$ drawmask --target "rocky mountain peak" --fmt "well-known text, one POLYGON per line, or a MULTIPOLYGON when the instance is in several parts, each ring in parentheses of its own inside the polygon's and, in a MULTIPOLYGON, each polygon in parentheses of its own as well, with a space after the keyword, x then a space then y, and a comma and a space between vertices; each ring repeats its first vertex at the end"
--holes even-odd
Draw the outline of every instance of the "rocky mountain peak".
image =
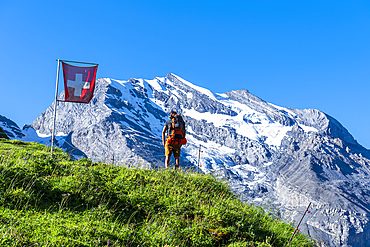
MULTIPOLYGON (((170 73, 163 77, 159 77, 149 80, 131 78, 127 81, 104 78, 97 80, 94 99, 88 104, 58 103, 56 128, 58 145, 66 149, 67 146, 94 160, 100 160, 116 165, 136 166, 148 169, 153 168, 163 168, 164 152, 161 138, 163 126, 171 109, 181 113, 186 122, 188 144, 182 147, 181 162, 182 167, 193 167, 198 165, 199 146, 202 150, 200 168, 202 172, 221 176, 229 181, 231 187, 242 199, 250 202, 266 204, 279 209, 279 214, 289 222, 296 221, 301 215, 302 210, 312 201, 312 213, 303 223, 301 231, 329 246, 366 246, 370 239, 370 224, 368 218, 370 211, 370 168, 370 158, 369 151, 359 145, 346 129, 334 118, 316 109, 296 109, 277 106, 261 99, 244 89, 231 91, 223 94, 214 94, 209 90, 195 85, 174 74, 170 73)), ((34 140, 48 144, 53 114, 53 104, 36 119, 24 134, 28 140, 34 140)))
POLYGON ((9 119, 4 116, 0 115, 0 126, 5 134, 10 138, 14 139, 18 139, 23 137, 24 135, 17 124, 13 121, 9 119))

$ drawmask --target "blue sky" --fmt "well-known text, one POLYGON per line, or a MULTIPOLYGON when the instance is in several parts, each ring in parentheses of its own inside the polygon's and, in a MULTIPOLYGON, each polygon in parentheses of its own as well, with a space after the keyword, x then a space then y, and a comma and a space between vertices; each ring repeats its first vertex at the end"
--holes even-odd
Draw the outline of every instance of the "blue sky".
POLYGON ((216 93, 221 93, 237 89, 247 89, 255 95, 273 104, 295 108, 316 108, 332 116, 341 122, 360 144, 370 149, 370 96, 370 1, 318 1, 314 0, 194 1, 148 1, 144 0, 132 1, 22 1, 0 1, 0 113, 16 122, 21 127, 34 121, 54 100, 57 59, 73 60, 99 63, 98 76, 126 80, 132 77, 148 79, 174 73, 195 84, 207 88, 216 93))

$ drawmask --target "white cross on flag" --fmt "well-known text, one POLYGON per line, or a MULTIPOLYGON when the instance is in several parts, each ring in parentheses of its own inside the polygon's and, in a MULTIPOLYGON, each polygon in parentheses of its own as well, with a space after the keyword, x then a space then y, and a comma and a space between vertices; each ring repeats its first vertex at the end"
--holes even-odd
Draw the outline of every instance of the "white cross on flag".
POLYGON ((95 87, 96 74, 98 65, 94 66, 86 67, 79 67, 70 65, 63 62, 62 61, 65 90, 65 101, 68 102, 85 103, 89 103, 93 96, 94 91, 95 87))

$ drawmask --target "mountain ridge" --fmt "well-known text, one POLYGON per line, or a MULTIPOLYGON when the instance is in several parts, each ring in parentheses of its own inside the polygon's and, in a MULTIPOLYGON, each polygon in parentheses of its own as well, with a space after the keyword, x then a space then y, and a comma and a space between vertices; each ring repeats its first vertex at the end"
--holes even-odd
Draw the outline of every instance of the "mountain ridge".
MULTIPOLYGON (((118 165, 123 163, 144 168, 158 168, 163 167, 164 150, 162 146, 161 137, 163 125, 170 111, 175 110, 182 114, 187 124, 187 133, 188 145, 183 147, 181 156, 182 164, 186 167, 193 167, 197 164, 200 145, 202 149, 200 168, 204 173, 212 173, 228 180, 235 193, 245 200, 269 204, 280 209, 280 213, 288 222, 297 221, 301 211, 312 201, 312 214, 302 224, 302 230, 321 242, 323 246, 366 246, 366 242, 370 240, 370 225, 368 217, 370 210, 370 194, 369 179, 370 151, 360 145, 351 135, 345 127, 332 117, 316 109, 296 109, 277 106, 258 98, 245 89, 216 94, 193 84, 173 74, 169 74, 165 77, 157 77, 151 80, 137 79, 132 78, 126 81, 103 78, 97 80, 95 94, 90 104, 59 103, 56 127, 60 145, 68 143, 93 160, 101 160, 118 165)), ((53 112, 53 104, 31 124, 36 136, 49 138, 53 112)))

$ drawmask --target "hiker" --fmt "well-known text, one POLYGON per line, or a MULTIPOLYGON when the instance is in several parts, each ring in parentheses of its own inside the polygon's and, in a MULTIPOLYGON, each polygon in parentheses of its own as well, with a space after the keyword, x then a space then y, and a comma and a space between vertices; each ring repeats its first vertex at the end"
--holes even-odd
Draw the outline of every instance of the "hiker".
POLYGON ((165 167, 169 169, 169 161, 172 154, 173 153, 175 160, 175 168, 179 168, 179 161, 182 144, 183 146, 187 142, 185 137, 186 133, 185 124, 181 115, 177 114, 177 111, 172 111, 169 117, 170 119, 166 121, 162 134, 163 145, 165 149, 165 167), (167 139, 165 137, 167 131, 167 139))

